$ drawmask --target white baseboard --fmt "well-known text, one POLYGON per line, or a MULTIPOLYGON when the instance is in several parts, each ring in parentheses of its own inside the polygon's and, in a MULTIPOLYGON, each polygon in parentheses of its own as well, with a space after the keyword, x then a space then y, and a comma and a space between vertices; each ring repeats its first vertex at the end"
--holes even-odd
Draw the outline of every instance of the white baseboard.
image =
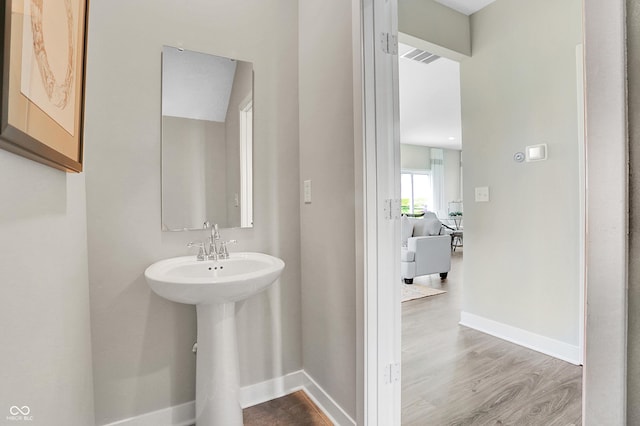
POLYGON ((240 397, 240 404, 242 408, 246 408, 277 398, 290 394, 303 388, 304 378, 304 372, 300 370, 282 376, 259 383, 251 385, 241 388, 240 397))
POLYGON ((304 391, 334 424, 340 426, 355 426, 356 422, 335 402, 331 396, 327 393, 317 384, 313 378, 303 371, 305 381, 303 387, 304 391))
POLYGON ((515 327, 463 311, 461 314, 460 324, 465 326, 525 347, 568 362, 576 365, 580 365, 580 350, 579 346, 572 345, 515 327))
MULTIPOLYGON (((240 405, 245 408, 287 395, 300 390, 304 391, 334 424, 341 426, 351 426, 356 424, 333 399, 307 374, 302 369, 289 374, 259 383, 243 387, 240 393, 240 405)), ((111 423, 103 426, 189 426, 195 424, 195 400, 180 405, 174 406, 111 423)))
POLYGON ((155 411, 138 416, 125 419, 105 425, 103 426, 190 426, 195 424, 195 400, 182 404, 155 411))

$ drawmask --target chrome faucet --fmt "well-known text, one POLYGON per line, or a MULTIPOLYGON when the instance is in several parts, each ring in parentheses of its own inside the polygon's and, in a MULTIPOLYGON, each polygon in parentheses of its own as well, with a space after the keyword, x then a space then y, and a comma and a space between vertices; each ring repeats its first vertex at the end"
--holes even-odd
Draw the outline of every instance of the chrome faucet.
POLYGON ((209 239, 209 243, 208 260, 217 260, 219 257, 219 253, 220 253, 218 248, 221 237, 219 231, 218 224, 214 224, 212 228, 211 226, 211 231, 209 239))
POLYGON ((199 249, 197 256, 196 256, 198 261, 203 261, 207 259, 208 255, 205 246, 203 242, 191 242, 187 244, 187 247, 191 248, 192 247, 198 247, 199 249))
POLYGON ((237 240, 231 240, 227 241, 222 241, 219 248, 218 255, 218 259, 229 259, 229 253, 227 247, 228 244, 233 244, 237 243, 237 240))
POLYGON ((193 247, 198 247, 199 251, 196 257, 198 261, 227 259, 229 258, 229 253, 227 247, 228 244, 232 244, 237 242, 237 240, 221 241, 221 236, 219 230, 218 223, 211 226, 208 221, 204 223, 204 229, 211 229, 208 246, 208 249, 204 242, 191 242, 186 245, 190 248, 193 247))

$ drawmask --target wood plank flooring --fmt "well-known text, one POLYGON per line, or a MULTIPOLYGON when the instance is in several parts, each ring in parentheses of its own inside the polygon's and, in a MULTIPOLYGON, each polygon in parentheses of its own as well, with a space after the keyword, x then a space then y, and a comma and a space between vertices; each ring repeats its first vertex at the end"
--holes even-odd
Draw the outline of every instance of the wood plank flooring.
POLYGON ((302 390, 297 392, 260 404, 247 408, 243 410, 243 418, 245 426, 271 426, 275 425, 282 426, 331 426, 332 423, 309 398, 302 390))
POLYGON ((462 285, 462 252, 456 252, 452 260, 452 269, 447 280, 441 283, 438 275, 416 278, 415 282, 446 290, 446 294, 415 300, 403 303, 402 386, 402 424, 411 426, 478 425, 507 425, 556 426, 581 425, 582 368, 462 326, 458 325, 462 285))

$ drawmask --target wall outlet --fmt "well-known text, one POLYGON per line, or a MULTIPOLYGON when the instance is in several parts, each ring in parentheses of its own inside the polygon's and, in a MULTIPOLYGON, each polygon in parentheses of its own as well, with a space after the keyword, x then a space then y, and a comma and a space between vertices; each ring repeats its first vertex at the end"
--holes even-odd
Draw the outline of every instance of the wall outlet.
POLYGON ((489 202, 489 187, 476 187, 475 190, 475 201, 478 202, 489 202))
POLYGON ((306 204, 310 204, 311 202, 311 180, 305 180, 303 185, 304 189, 304 203, 306 204))

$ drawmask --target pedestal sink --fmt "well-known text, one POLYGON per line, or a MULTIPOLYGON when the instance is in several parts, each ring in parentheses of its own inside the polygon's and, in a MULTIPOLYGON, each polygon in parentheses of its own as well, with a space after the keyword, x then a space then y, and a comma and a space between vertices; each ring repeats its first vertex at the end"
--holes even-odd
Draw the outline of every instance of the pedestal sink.
POLYGON ((197 317, 197 339, 198 345, 196 371, 196 426, 243 426, 242 410, 239 400, 238 357, 235 322, 235 302, 248 298, 267 288, 279 277, 284 267, 282 260, 264 253, 240 253, 231 253, 229 259, 214 261, 198 261, 195 256, 178 257, 159 261, 148 267, 145 272, 145 277, 152 290, 159 295, 171 301, 196 305, 197 317))

